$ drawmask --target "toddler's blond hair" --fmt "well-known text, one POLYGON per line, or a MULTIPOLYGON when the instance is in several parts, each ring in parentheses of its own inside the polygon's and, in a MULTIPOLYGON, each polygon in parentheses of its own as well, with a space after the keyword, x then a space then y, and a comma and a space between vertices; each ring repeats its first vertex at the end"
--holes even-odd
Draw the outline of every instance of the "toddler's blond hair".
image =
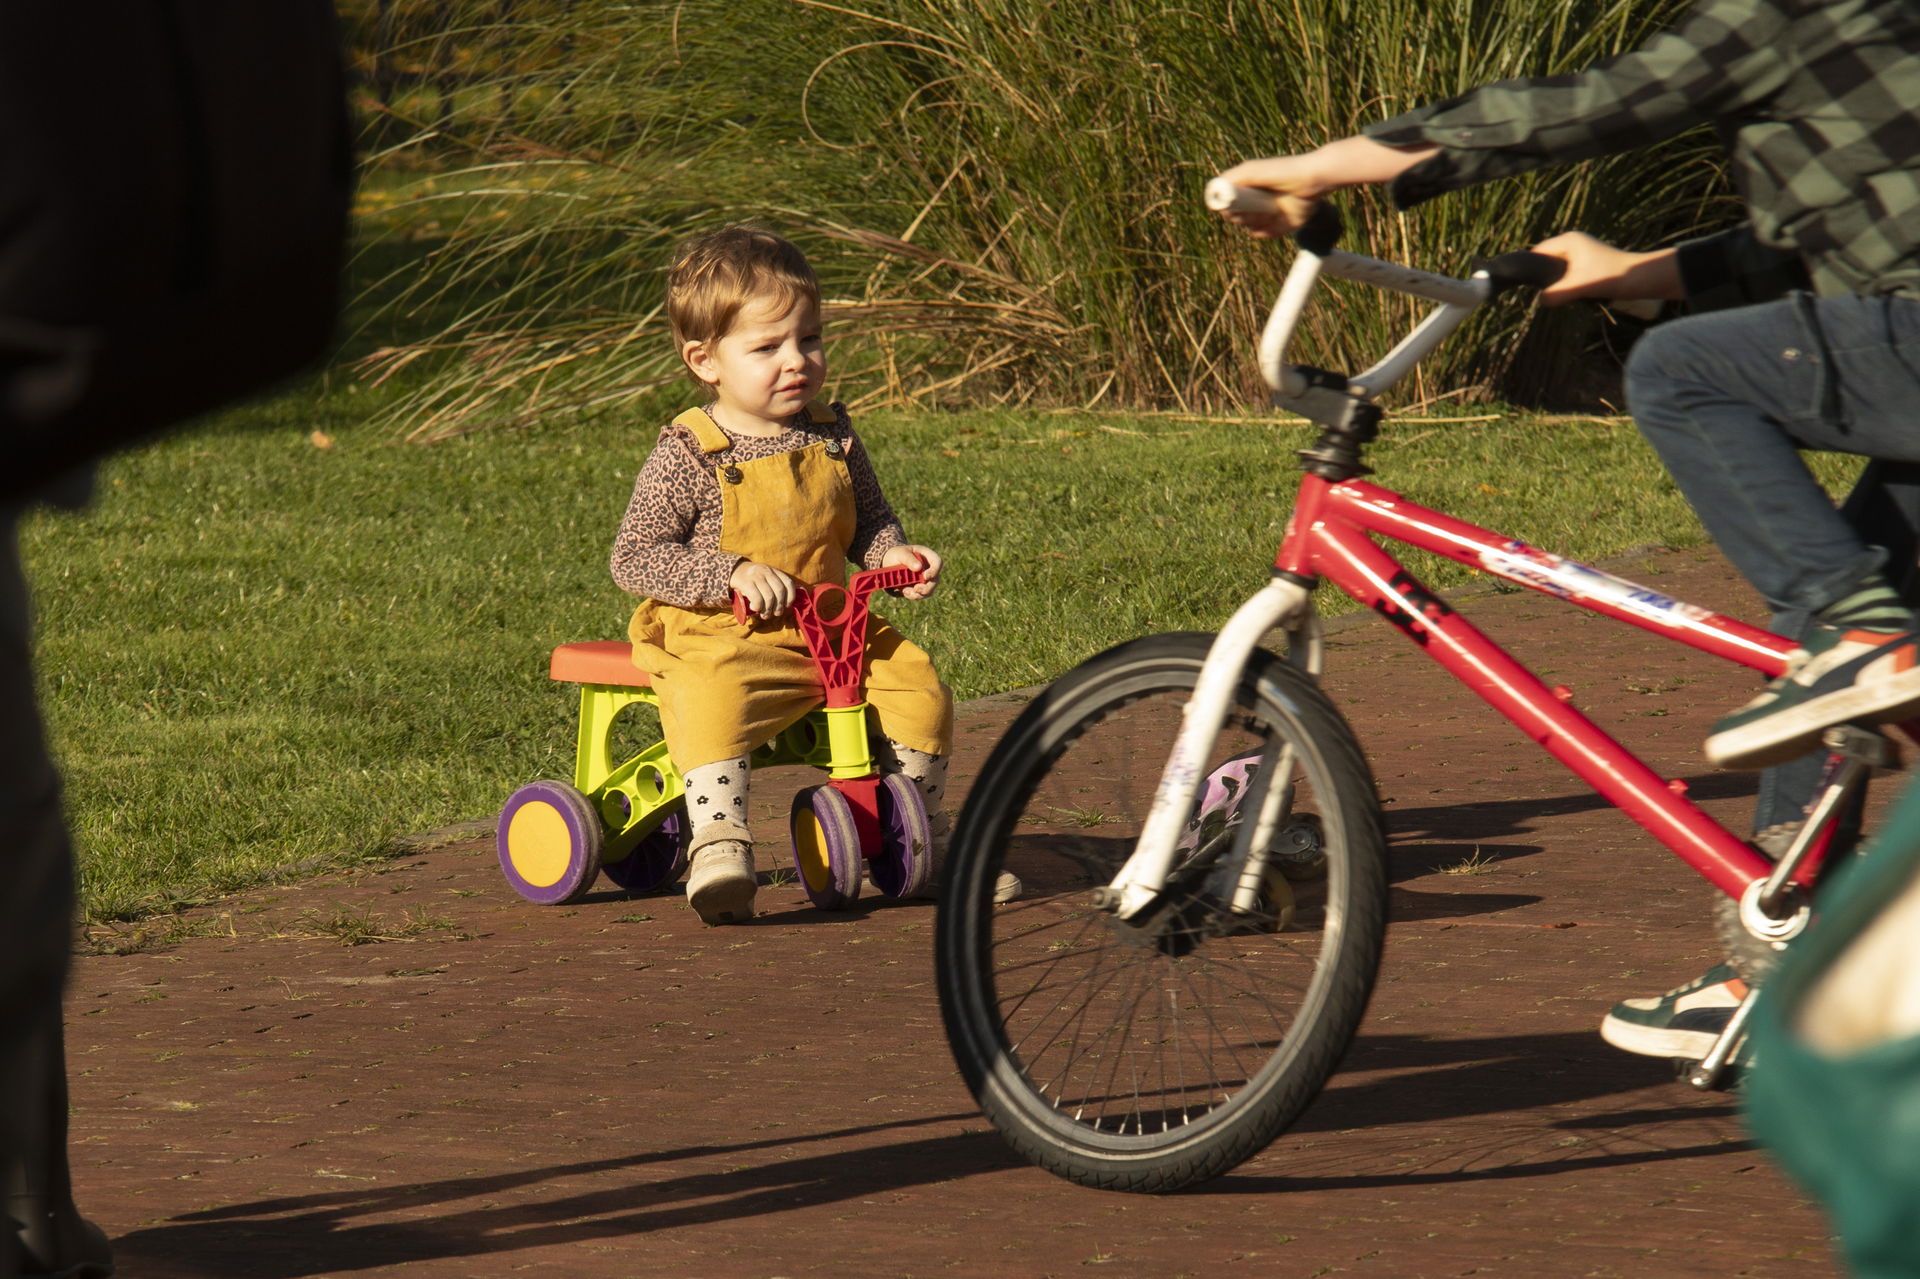
POLYGON ((667 312, 676 350, 684 353, 688 342, 710 343, 726 335, 745 306, 760 299, 779 298, 790 308, 803 302, 819 307, 820 293, 817 277, 801 251, 787 239, 757 227, 744 224, 701 235, 681 245, 670 268, 667 283, 667 312))

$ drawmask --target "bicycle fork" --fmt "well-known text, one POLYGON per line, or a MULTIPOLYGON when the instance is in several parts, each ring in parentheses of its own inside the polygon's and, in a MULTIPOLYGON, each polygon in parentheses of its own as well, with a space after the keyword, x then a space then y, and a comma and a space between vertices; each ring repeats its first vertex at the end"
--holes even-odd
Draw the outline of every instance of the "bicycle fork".
MULTIPOLYGON (((1238 608, 1218 634, 1204 663, 1134 851, 1111 882, 1095 894, 1095 904, 1125 920, 1134 918, 1159 898, 1177 859, 1179 842, 1205 772, 1207 759, 1225 721, 1239 681, 1255 648, 1272 629, 1301 624, 1310 613, 1311 591, 1299 583, 1276 577, 1238 608)), ((1243 824, 1235 839, 1235 856, 1243 857, 1231 907, 1239 914, 1256 911, 1265 872, 1266 849, 1291 798, 1292 747, 1288 744, 1275 761, 1263 761, 1253 787, 1255 821, 1243 824)))

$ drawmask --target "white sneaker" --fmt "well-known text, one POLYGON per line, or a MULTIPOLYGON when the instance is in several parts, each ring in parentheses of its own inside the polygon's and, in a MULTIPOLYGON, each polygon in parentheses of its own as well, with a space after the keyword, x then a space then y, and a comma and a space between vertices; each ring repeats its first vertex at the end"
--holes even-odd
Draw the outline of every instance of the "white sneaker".
POLYGON ((694 852, 686 883, 687 900, 707 925, 743 922, 752 918, 757 885, 751 848, 744 841, 718 840, 694 852))

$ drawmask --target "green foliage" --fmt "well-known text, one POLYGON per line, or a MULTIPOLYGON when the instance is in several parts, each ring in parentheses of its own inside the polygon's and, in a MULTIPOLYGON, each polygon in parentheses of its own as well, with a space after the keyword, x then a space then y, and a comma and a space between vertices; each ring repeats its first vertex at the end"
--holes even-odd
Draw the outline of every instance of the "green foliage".
MULTIPOLYGON (((445 236, 404 305, 457 298, 459 314, 429 341, 395 346, 377 364, 432 358, 443 376, 397 414, 421 438, 653 399, 680 378, 658 309, 661 265, 678 237, 730 221, 755 219, 802 240, 819 265, 832 300, 836 393, 856 403, 1226 407, 1260 399, 1250 355, 1283 255, 1221 225, 1197 200, 1205 177, 1247 155, 1298 150, 1492 78, 1569 71, 1641 40, 1678 6, 1594 0, 1542 5, 1511 0, 1309 0, 1287 5, 1210 0, 1174 7, 1123 0, 858 0, 689 0, 670 6, 583 0, 557 14, 529 10, 502 21, 496 3, 464 9, 473 40, 529 44, 491 92, 483 68, 466 78, 467 104, 393 157, 433 165, 434 191, 413 190, 399 209, 445 208, 445 236)), ((1644 246, 1716 217, 1717 172, 1702 141, 1685 139, 1652 152, 1530 175, 1395 214, 1377 192, 1358 193, 1347 209, 1356 249, 1448 271, 1571 225, 1644 246)), ((1415 397, 1475 384, 1548 391, 1594 340, 1592 316, 1563 311, 1533 333, 1520 377, 1510 370, 1530 319, 1518 306, 1486 314, 1411 386, 1415 397)), ((1348 369, 1377 354, 1416 317, 1412 303, 1350 290, 1309 317, 1301 356, 1348 369)))

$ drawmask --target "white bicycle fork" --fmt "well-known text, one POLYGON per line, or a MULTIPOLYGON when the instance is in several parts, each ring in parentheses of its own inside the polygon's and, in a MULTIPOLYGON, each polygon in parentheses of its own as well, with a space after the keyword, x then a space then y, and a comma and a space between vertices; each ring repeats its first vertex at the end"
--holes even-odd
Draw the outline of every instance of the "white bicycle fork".
MULTIPOLYGON (((1277 577, 1238 608, 1215 639, 1204 662, 1136 847, 1102 895, 1120 918, 1132 918, 1159 897, 1176 858, 1176 850, 1209 759, 1248 661, 1261 640, 1274 628, 1295 629, 1311 619, 1311 592, 1298 584, 1277 577)), ((1249 848, 1266 849, 1289 795, 1294 749, 1285 747, 1268 783, 1260 788, 1263 799, 1249 848)), ((1249 860, 1236 889, 1233 910, 1247 913, 1256 907, 1264 868, 1249 860)))

